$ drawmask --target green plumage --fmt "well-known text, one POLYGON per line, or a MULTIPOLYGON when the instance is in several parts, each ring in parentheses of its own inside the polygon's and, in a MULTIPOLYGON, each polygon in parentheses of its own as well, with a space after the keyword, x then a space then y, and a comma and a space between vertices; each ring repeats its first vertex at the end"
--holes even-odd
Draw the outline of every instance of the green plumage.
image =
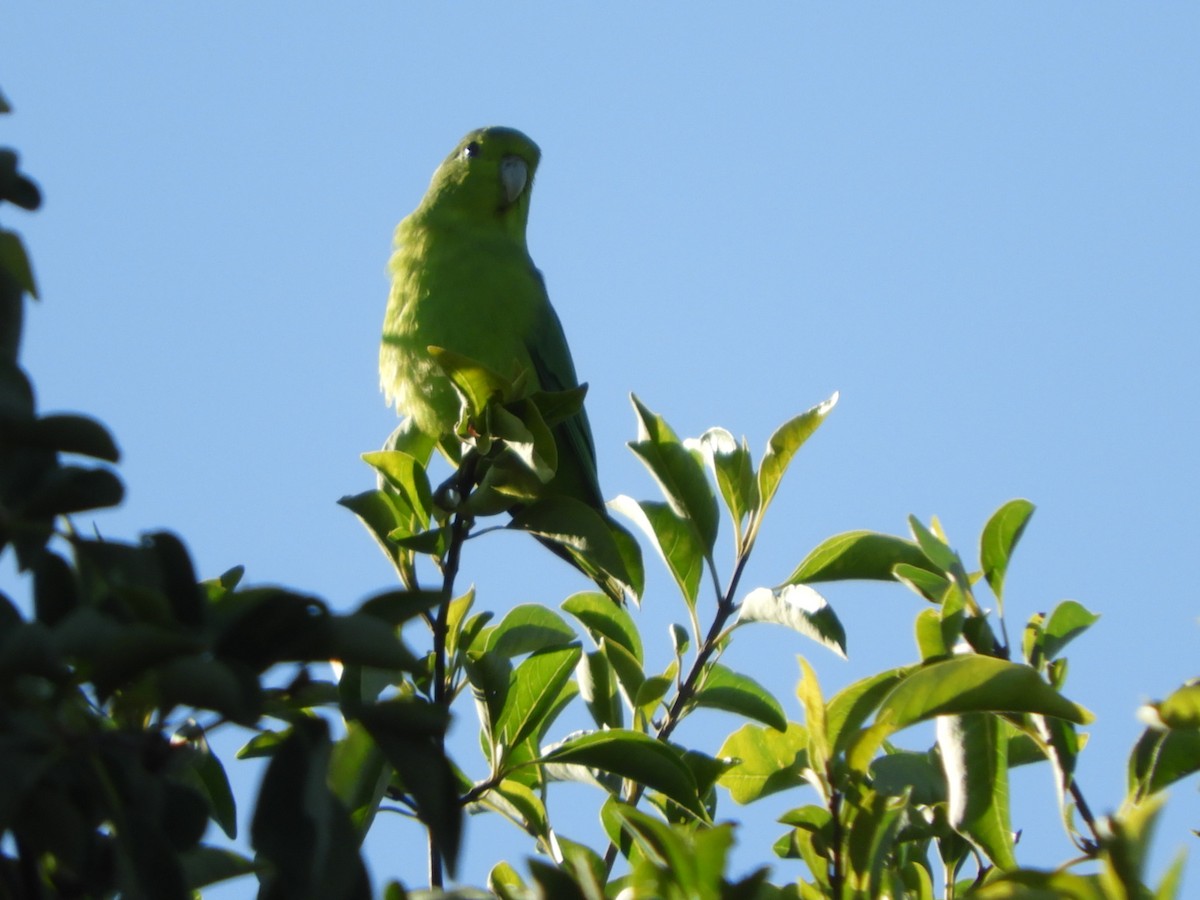
MULTIPOLYGON (((381 383, 388 400, 403 414, 411 416, 420 430, 440 440, 454 433, 461 403, 450 381, 428 352, 431 345, 474 359, 506 378, 527 371, 529 390, 559 391, 579 386, 572 359, 558 316, 551 306, 542 277, 528 253, 526 235, 531 189, 540 156, 539 147, 518 130, 494 127, 470 132, 439 166, 420 205, 398 225, 390 268, 393 281, 385 319, 380 359, 381 383)), ((596 472, 595 452, 587 416, 582 410, 553 428, 558 451, 558 469, 545 494, 581 500, 607 519, 596 472)), ((617 528, 616 539, 625 546, 634 542, 617 528)))

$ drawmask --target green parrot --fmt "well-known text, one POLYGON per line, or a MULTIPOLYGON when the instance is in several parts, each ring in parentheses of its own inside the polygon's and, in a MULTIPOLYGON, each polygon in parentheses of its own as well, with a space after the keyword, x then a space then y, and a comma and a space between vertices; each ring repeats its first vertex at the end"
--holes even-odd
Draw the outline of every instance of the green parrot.
MULTIPOLYGON (((438 441, 453 435, 460 412, 460 397, 428 348, 441 348, 471 359, 506 377, 524 370, 529 390, 562 391, 580 386, 559 318, 550 303, 543 279, 528 253, 526 235, 531 189, 541 153, 537 145, 519 130, 491 126, 468 133, 438 167, 420 205, 397 226, 390 266, 392 280, 380 354, 381 386, 389 403, 411 418, 419 430, 438 441)), ((618 602, 626 589, 636 594, 640 587, 640 552, 631 536, 607 516, 598 479, 595 450, 587 415, 582 409, 552 429, 558 452, 557 472, 545 489, 546 496, 577 499, 600 514, 626 564, 626 572, 597 571, 556 544, 547 542, 554 551, 580 567, 618 602)))

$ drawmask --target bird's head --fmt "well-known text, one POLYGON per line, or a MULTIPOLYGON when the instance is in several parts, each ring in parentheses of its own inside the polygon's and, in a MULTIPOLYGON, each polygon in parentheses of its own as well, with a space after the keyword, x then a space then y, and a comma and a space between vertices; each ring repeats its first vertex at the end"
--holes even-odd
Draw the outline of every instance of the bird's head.
POLYGON ((489 127, 473 131, 466 135, 436 170, 422 205, 425 212, 438 217, 444 215, 469 217, 473 221, 495 219, 508 231, 523 241, 529 209, 529 200, 534 176, 540 157, 540 151, 536 144, 520 131, 504 127, 489 127))

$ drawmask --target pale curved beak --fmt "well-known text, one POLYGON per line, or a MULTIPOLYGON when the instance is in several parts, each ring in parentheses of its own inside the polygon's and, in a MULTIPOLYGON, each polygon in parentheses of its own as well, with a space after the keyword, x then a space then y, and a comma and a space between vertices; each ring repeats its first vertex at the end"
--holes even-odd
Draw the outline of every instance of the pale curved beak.
POLYGON ((504 190, 507 203, 512 204, 520 197, 528 182, 528 166, 524 160, 516 156, 505 156, 500 162, 500 179, 504 190))

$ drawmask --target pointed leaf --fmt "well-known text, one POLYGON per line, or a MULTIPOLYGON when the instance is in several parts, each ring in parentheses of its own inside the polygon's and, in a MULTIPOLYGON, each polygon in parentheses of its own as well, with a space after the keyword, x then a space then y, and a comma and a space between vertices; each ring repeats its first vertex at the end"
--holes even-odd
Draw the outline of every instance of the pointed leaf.
POLYGON ((628 730, 612 730, 587 734, 565 741, 541 759, 547 763, 574 763, 591 767, 630 779, 659 792, 693 813, 702 821, 708 821, 708 815, 698 795, 696 783, 691 771, 675 749, 642 733, 628 730))
POLYGON ((787 729, 787 719, 779 702, 762 685, 745 675, 735 672, 720 664, 713 664, 706 673, 703 686, 693 699, 697 706, 719 709, 754 719, 782 732, 787 729))
POLYGON ((739 445, 731 433, 722 428, 714 427, 705 432, 699 439, 699 445, 709 463, 724 501, 734 523, 739 543, 743 522, 760 507, 757 477, 749 450, 745 440, 739 445))
POLYGON ((973 713, 960 716, 942 716, 937 718, 937 742, 946 778, 948 801, 947 815, 952 826, 978 848, 1000 869, 1010 869, 1016 866, 1009 815, 1007 746, 1008 736, 1003 720, 991 715, 973 713))
POLYGON ((1095 718, 1090 712, 1066 699, 1052 688, 1030 667, 992 658, 969 655, 924 665, 915 670, 890 693, 881 706, 877 720, 901 727, 939 715, 973 712, 1026 712, 1052 716, 1087 725, 1095 718))
POLYGON ((759 516, 763 514, 775 495, 782 477, 797 450, 815 432, 839 400, 836 391, 830 398, 781 425, 769 439, 767 448, 758 473, 758 491, 760 499, 759 516))
POLYGON ((499 654, 510 658, 541 650, 564 646, 577 640, 575 632, 563 619, 551 610, 537 604, 523 604, 515 607, 491 630, 483 647, 483 652, 499 654))
POLYGON ((748 723, 728 737, 717 753, 720 758, 735 758, 738 763, 718 778, 718 783, 728 789, 734 801, 743 805, 773 793, 794 788, 805 783, 804 771, 809 767, 807 748, 809 740, 807 730, 802 726, 789 721, 785 733, 748 723))
POLYGON ((1041 642, 1043 658, 1047 660, 1054 659, 1071 640, 1078 636, 1098 620, 1100 616, 1092 613, 1075 601, 1067 600, 1057 605, 1045 625, 1041 642))
POLYGON ((583 592, 572 595, 560 607, 580 621, 598 644, 601 637, 623 646, 640 665, 643 658, 643 649, 639 632, 630 613, 625 609, 614 604, 603 594, 596 592, 583 592))
POLYGON ((787 580, 786 584, 796 584, 859 579, 892 580, 894 566, 902 563, 933 572, 937 570, 915 543, 895 536, 867 531, 851 531, 829 538, 812 550, 787 580))
POLYGON ((525 531, 558 545, 593 579, 614 579, 636 596, 640 588, 632 573, 628 572, 622 552, 614 533, 615 523, 611 525, 599 512, 579 500, 563 496, 547 496, 523 508, 514 515, 509 527, 525 531))
POLYGON ((513 747, 527 737, 540 731, 580 658, 582 651, 578 645, 541 651, 531 655, 515 669, 511 677, 508 693, 496 730, 499 739, 506 747, 513 747))
POLYGON ((680 441, 663 419, 646 408, 635 396, 632 400, 639 419, 639 440, 630 444, 630 448, 643 462, 658 483, 667 501, 675 512, 695 529, 699 542, 706 554, 711 554, 717 533, 719 520, 717 502, 700 462, 680 441))
POLYGON ((846 637, 844 629, 832 608, 823 597, 814 590, 804 585, 789 584, 776 589, 760 588, 750 592, 741 603, 737 624, 759 621, 781 624, 817 641, 844 658, 846 637))
POLYGON ((980 558, 983 572, 997 599, 1003 604, 1003 586, 1009 559, 1035 508, 1028 500, 1016 499, 1005 504, 993 514, 985 526, 981 536, 980 558))
POLYGON ((446 349, 432 346, 428 348, 432 358, 444 371, 466 404, 468 415, 473 418, 482 412, 494 396, 504 398, 512 387, 512 381, 493 371, 478 361, 446 349))
POLYGON ((700 537, 691 523, 674 512, 668 503, 636 500, 623 494, 609 502, 611 507, 628 518, 648 537, 673 576, 688 605, 694 608, 703 572, 706 549, 700 542, 700 537))

